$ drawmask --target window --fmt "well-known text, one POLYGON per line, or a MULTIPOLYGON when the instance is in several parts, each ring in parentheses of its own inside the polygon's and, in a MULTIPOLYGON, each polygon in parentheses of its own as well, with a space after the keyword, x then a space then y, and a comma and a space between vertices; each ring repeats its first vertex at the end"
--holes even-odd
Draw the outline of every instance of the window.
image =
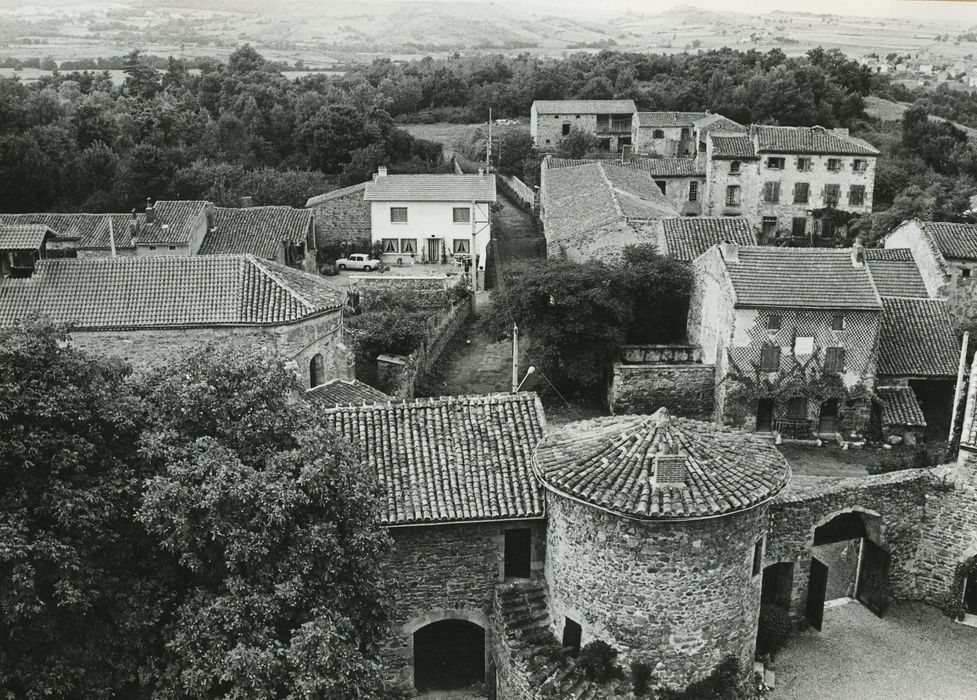
POLYGON ((382 253, 398 253, 400 252, 398 239, 392 238, 383 238, 382 241, 382 253))
POLYGON ((831 327, 833 331, 843 331, 845 328, 845 316, 842 314, 834 314, 832 317, 832 323, 831 327))
POLYGON ((322 354, 317 353, 310 361, 310 387, 313 388, 325 382, 325 377, 324 360, 322 354))
POLYGON ((699 183, 695 181, 691 181, 689 184, 689 192, 688 201, 693 202, 697 201, 698 193, 698 189, 699 183))
POLYGON ((663 139, 664 137, 664 131, 661 129, 655 129, 652 134, 652 138, 657 139, 663 139))
POLYGON ((795 204, 807 204, 809 201, 809 183, 797 182, 794 186, 794 198, 793 200, 795 204))
POLYGON ((730 174, 739 174, 741 169, 741 162, 735 160, 730 163, 730 174))
POLYGON ((562 646, 571 650, 571 655, 575 658, 579 653, 581 645, 582 631, 581 625, 567 616, 564 623, 562 646))
POLYGON ((552 144, 550 139, 546 139, 545 142, 548 145, 552 144))
POLYGON ((961 271, 961 277, 968 278, 971 276, 971 270, 968 268, 963 268, 961 271))
POLYGON ((575 115, 575 119, 580 119, 580 115, 575 115))
POLYGON ((666 192, 667 184, 665 180, 655 180, 655 183, 663 195, 667 193, 666 192))
POLYGON ((838 203, 840 196, 840 185, 836 184, 824 185, 824 202, 826 206, 833 206, 838 203))
POLYGON ((510 529, 504 531, 504 578, 529 578, 531 571, 531 529, 510 529))
POLYGON ((470 254, 470 242, 467 238, 463 239, 459 239, 455 238, 453 242, 453 250, 454 254, 470 254))
POLYGON ((826 350, 824 368, 826 372, 833 372, 840 373, 844 371, 845 348, 841 347, 828 347, 826 350))
POLYGON ((176 250, 176 246, 174 245, 170 245, 172 246, 168 246, 168 249, 172 251, 176 250))
POLYGON ((563 136, 567 136, 570 134, 571 126, 569 123, 564 123, 562 126, 562 134, 563 136))
POLYGON ((782 320, 780 315, 772 314, 767 317, 767 329, 776 331, 781 329, 782 320))
POLYGON ((408 254, 412 255, 416 254, 417 248, 417 243, 416 239, 411 238, 409 239, 401 239, 401 245, 400 252, 404 254, 408 254))
POLYGON ((471 212, 469 207, 453 207, 453 223, 470 223, 471 212))
POLYGON ((812 159, 809 157, 797 157, 797 170, 805 172, 812 170, 812 159))
POLYGON ((853 170, 857 172, 864 172, 867 170, 868 162, 863 159, 853 159, 853 170))
POLYGON ((849 204, 854 205, 863 205, 865 197, 865 185, 851 185, 849 192, 849 204))
POLYGON ((764 183, 763 194, 763 200, 767 203, 779 203, 780 191, 780 183, 769 181, 764 183))
POLYGON ((808 418, 807 417, 808 400, 804 397, 795 397, 789 399, 787 403, 787 417, 795 420, 808 418))
POLYGON ((730 185, 726 189, 726 206, 737 207, 740 205, 740 186, 730 185))
POLYGON ((767 168, 770 169, 783 170, 785 166, 785 157, 768 157, 767 162, 767 168))
POLYGON ((840 171, 841 167, 841 160, 836 158, 829 158, 827 161, 827 170, 834 172, 840 171))
POLYGON ((781 347, 773 345, 765 345, 761 351, 760 372, 778 372, 780 368, 780 363, 781 347))
POLYGON ((155 246, 149 246, 149 250, 152 251, 154 251, 158 248, 155 246))
POLYGON ((407 207, 390 207, 390 221, 393 223, 406 223, 408 220, 407 211, 407 207))
POLYGON ((793 237, 801 238, 807 236, 807 221, 806 217, 794 217, 792 220, 792 228, 791 232, 793 237))
POLYGON ((756 542, 754 547, 752 567, 752 575, 756 576, 761 574, 762 570, 764 543, 764 538, 762 538, 756 542))
POLYGON ((795 338, 794 347, 794 352, 795 356, 811 355, 814 350, 814 338, 810 336, 799 336, 795 338))

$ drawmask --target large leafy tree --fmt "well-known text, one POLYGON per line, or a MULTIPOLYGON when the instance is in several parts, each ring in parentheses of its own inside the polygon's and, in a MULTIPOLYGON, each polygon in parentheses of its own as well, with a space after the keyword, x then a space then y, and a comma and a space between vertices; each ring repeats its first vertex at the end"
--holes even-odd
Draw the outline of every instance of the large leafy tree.
POLYGON ((378 524, 376 479, 361 463, 354 448, 320 425, 313 408, 289 402, 295 378, 279 359, 256 352, 212 344, 158 371, 141 386, 151 422, 140 447, 160 472, 148 485, 139 518, 177 560, 186 577, 168 642, 174 692, 197 697, 262 698, 348 697, 387 697, 375 658, 387 624, 388 600, 384 563, 390 542, 378 524))
POLYGON ((70 346, 65 330, 45 323, 0 330, 0 696, 15 698, 86 697, 140 697, 145 693, 139 678, 154 676, 148 662, 160 649, 160 635, 168 599, 167 566, 133 517, 140 504, 142 479, 149 475, 134 448, 146 417, 141 401, 127 389, 128 368, 120 362, 92 357, 70 346))

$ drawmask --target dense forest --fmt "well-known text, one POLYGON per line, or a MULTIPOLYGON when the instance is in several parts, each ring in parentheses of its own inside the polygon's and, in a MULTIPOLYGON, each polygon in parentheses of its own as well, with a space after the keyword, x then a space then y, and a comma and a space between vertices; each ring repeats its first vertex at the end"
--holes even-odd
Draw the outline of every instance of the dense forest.
POLYGON ((977 98, 946 93, 910 94, 835 50, 814 49, 801 57, 788 57, 777 48, 768 52, 721 50, 670 55, 617 52, 575 53, 563 58, 490 55, 399 62, 381 58, 341 75, 314 74, 290 81, 281 72, 283 65, 269 62, 246 44, 224 61, 196 60, 193 74, 186 63, 170 58, 159 71, 160 59, 133 51, 121 62, 127 79, 115 87, 105 72, 63 70, 27 86, 14 79, 0 79, 0 178, 7 185, 0 193, 0 211, 54 210, 125 211, 147 198, 199 198, 232 205, 248 194, 255 202, 302 205, 308 196, 365 179, 382 163, 395 172, 420 172, 441 169, 441 145, 414 138, 394 124, 414 122, 484 122, 491 106, 496 117, 524 117, 535 99, 632 98, 641 110, 712 110, 744 123, 848 127, 881 149, 874 214, 851 228, 867 238, 876 238, 894 218, 919 215, 942 219, 959 219, 975 186, 977 155, 963 130, 928 121, 926 111, 947 114, 964 123, 977 123, 977 98), (877 121, 866 116, 864 98, 871 94, 918 101, 901 123, 877 121))

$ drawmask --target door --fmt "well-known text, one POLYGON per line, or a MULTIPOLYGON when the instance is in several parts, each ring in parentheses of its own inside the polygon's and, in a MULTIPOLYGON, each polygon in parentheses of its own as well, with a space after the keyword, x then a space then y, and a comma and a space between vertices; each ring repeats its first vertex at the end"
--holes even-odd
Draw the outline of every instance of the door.
POLYGON ((809 577, 807 600, 805 615, 807 621, 814 629, 821 631, 822 627, 824 606, 828 579, 828 567, 816 558, 812 558, 809 577))
POLYGON ((860 568, 856 593, 856 599, 881 618, 886 611, 888 604, 887 583, 890 557, 889 553, 870 540, 864 539, 863 543, 860 568))
POLYGON ((757 404, 756 425, 756 431, 761 432, 766 432, 772 430, 774 404, 772 399, 760 399, 757 404))
POLYGON ((761 236, 761 244, 770 244, 776 239, 777 219, 776 217, 763 217, 762 221, 761 236))
POLYGON ((818 430, 819 433, 833 433, 837 432, 838 406, 838 399, 830 399, 824 402, 821 406, 818 430))
POLYGON ((427 240, 427 258, 428 262, 436 263, 440 262, 440 239, 436 238, 431 238, 427 240))
POLYGON ((514 529, 506 530, 504 534, 504 578, 529 578, 531 571, 531 529, 514 529))

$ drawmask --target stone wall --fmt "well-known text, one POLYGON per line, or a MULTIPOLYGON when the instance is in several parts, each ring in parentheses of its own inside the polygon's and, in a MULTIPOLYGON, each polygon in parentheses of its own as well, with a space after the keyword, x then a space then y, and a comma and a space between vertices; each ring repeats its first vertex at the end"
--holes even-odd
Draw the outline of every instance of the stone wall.
POLYGON ((663 406, 672 414, 695 419, 707 420, 712 418, 714 399, 715 367, 711 365, 693 364, 636 364, 614 363, 608 389, 608 404, 611 414, 642 413, 652 413, 663 406))
POLYGON ((679 687, 708 674, 727 656, 736 656, 746 669, 752 668, 760 598, 761 576, 752 574, 753 547, 766 531, 766 506, 715 519, 669 523, 629 520, 548 492, 547 557, 546 579, 555 634, 560 639, 567 616, 582 625, 582 645, 599 638, 620 650, 622 667, 637 659, 651 664, 657 683, 679 687))
POLYGON ((525 210, 531 213, 535 213, 537 209, 536 194, 533 189, 517 177, 502 174, 498 178, 498 184, 507 194, 525 210))
POLYGON ((491 620, 495 588, 503 580, 504 531, 509 528, 532 528, 532 553, 534 577, 542 570, 545 550, 544 521, 507 521, 503 522, 403 527, 389 529, 395 544, 391 569, 396 575, 394 581, 395 609, 390 640, 382 652, 382 658, 389 675, 397 677, 413 686, 413 634, 425 625, 445 619, 465 619, 485 627, 487 661, 491 658, 492 642, 491 620))

